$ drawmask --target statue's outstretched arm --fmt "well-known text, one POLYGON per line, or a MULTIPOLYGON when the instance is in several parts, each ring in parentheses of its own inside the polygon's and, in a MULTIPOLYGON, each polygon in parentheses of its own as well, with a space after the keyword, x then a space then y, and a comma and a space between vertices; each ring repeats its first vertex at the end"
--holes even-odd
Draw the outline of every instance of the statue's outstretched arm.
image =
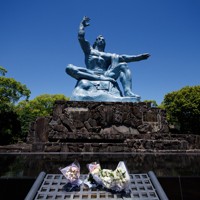
POLYGON ((128 62, 126 63, 130 62, 133 62, 148 59, 146 58, 150 57, 150 54, 146 53, 145 54, 135 55, 120 55, 119 58, 119 62, 128 62))
POLYGON ((78 34, 78 39, 82 48, 84 52, 85 53, 89 53, 90 49, 90 43, 86 40, 85 39, 85 27, 89 26, 89 24, 90 18, 89 18, 85 16, 84 18, 83 16, 83 19, 80 24, 78 34))

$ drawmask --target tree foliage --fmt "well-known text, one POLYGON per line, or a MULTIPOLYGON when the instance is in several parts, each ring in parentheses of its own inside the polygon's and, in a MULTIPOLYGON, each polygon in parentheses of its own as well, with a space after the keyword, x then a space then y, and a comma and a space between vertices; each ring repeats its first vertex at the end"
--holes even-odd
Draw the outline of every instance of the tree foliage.
POLYGON ((31 93, 29 89, 27 89, 26 85, 24 85, 17 81, 13 78, 9 78, 5 77, 1 76, 3 77, 0 77, 0 95, 1 109, 3 109, 2 105, 7 107, 8 105, 16 103, 20 99, 23 97, 27 99, 29 98, 30 94, 31 93))
POLYGON ((27 100, 30 96, 31 93, 29 89, 23 84, 17 81, 13 78, 4 77, 7 72, 8 71, 4 68, 0 66, 0 73, 3 75, 1 76, 0 77, 0 112, 5 111, 7 111, 11 109, 12 111, 12 107, 14 103, 18 102, 21 98, 25 98, 27 100))
POLYGON ((6 76, 5 75, 7 72, 7 70, 1 66, 0 67, 0 73, 2 76, 6 76))
POLYGON ((167 112, 167 115, 168 121, 175 125, 179 125, 180 127, 180 131, 183 133, 189 133, 200 134, 200 85, 196 86, 187 86, 177 91, 172 92, 165 95, 164 100, 162 103, 167 112))
POLYGON ((3 76, 0 76, 0 144, 7 144, 14 141, 18 134, 20 134, 20 122, 18 121, 16 113, 15 114, 14 109, 15 103, 16 103, 22 98, 28 99, 31 93, 29 89, 24 85, 12 78, 4 77, 7 72, 6 68, 0 67, 0 72, 3 76))
POLYGON ((15 143, 17 142, 19 137, 21 133, 21 125, 17 115, 14 111, 10 110, 6 112, 6 111, 0 113, 0 145, 4 145, 8 144, 15 143))
POLYGON ((47 116, 51 115, 53 108, 53 106, 56 100, 68 100, 70 99, 61 94, 49 95, 51 94, 44 94, 39 96, 38 96, 32 100, 26 101, 25 100, 20 102, 16 105, 15 110, 18 115, 18 118, 21 123, 21 127, 22 131, 21 137, 25 139, 28 133, 29 129, 30 123, 36 120, 37 117, 47 116))

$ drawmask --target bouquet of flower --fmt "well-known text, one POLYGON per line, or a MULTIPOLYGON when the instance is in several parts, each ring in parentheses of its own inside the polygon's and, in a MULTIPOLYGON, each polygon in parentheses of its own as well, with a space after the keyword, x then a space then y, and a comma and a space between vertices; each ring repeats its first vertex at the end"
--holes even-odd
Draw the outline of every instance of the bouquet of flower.
POLYGON ((129 189, 130 181, 130 177, 124 162, 122 160, 118 165, 116 169, 114 171, 109 169, 101 169, 100 164, 99 164, 95 162, 95 163, 88 164, 89 173, 89 177, 87 180, 87 182, 91 181, 91 177, 93 178, 97 185, 100 185, 107 189, 110 189, 117 192, 125 191, 126 193, 129 189))
POLYGON ((62 173, 70 184, 79 186, 82 182, 79 178, 80 176, 80 166, 78 162, 79 161, 74 161, 74 162, 64 168, 60 168, 61 173, 62 173))

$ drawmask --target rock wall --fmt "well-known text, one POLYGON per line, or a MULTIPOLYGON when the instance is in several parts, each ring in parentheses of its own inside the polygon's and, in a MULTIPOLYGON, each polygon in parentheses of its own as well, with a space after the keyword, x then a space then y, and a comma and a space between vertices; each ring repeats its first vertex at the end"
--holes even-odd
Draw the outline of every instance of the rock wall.
POLYGON ((59 152, 127 152, 149 150, 147 151, 168 150, 185 150, 199 148, 200 144, 200 140, 199 137, 185 137, 185 135, 173 135, 169 133, 169 128, 166 119, 165 111, 155 107, 151 107, 149 103, 105 102, 89 102, 67 101, 56 101, 53 111, 52 116, 39 118, 31 125, 30 131, 27 143, 32 144, 32 151, 59 152))

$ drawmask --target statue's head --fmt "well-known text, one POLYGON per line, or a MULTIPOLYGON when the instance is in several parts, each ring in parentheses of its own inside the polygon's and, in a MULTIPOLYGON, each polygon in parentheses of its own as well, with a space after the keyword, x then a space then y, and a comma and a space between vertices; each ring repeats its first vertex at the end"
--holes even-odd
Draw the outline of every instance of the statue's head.
POLYGON ((104 37, 101 35, 99 35, 96 39, 93 45, 94 50, 96 48, 103 50, 101 51, 104 51, 106 43, 104 37))

